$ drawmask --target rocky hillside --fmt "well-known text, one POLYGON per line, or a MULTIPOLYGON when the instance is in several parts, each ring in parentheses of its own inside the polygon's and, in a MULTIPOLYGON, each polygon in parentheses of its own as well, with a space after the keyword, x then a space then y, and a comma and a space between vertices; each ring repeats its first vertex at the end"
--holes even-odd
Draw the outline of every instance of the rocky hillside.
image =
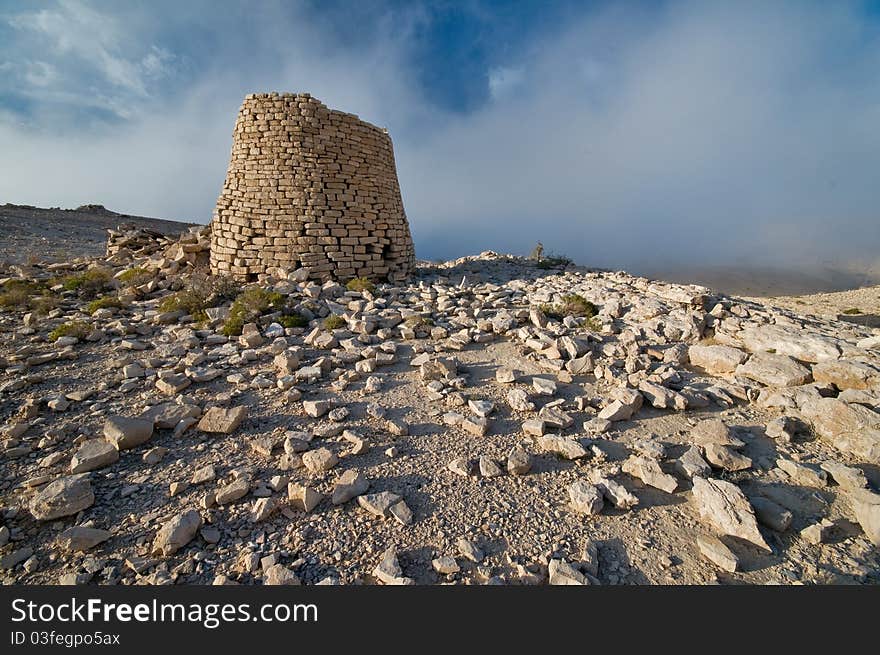
POLYGON ((0 268, 5 263, 26 263, 30 261, 64 261, 81 256, 98 256, 104 253, 107 239, 107 231, 124 223, 132 228, 148 230, 157 234, 176 235, 188 228, 190 224, 173 221, 122 214, 111 211, 100 205, 85 205, 75 209, 43 208, 7 203, 0 206, 0 268))
POLYGON ((204 274, 205 231, 150 247, 143 233, 105 257, 10 269, 0 296, 0 423, 2 427, 0 573, 6 584, 301 584, 646 584, 879 582, 880 528, 880 334, 863 325, 814 317, 712 293, 706 288, 661 283, 625 274, 558 268, 490 252, 437 265, 422 265, 407 284, 311 283, 303 271, 271 271, 271 277, 246 289, 204 274))

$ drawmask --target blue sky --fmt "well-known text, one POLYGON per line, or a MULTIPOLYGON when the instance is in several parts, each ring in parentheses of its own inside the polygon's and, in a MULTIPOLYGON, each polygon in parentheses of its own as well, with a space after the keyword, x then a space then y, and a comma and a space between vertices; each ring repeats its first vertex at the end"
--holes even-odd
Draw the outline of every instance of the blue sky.
POLYGON ((257 91, 308 91, 328 104, 388 128, 394 141, 405 204, 421 258, 449 257, 491 249, 525 253, 540 239, 547 248, 599 266, 639 269, 649 262, 691 261, 793 265, 819 261, 857 261, 880 266, 880 13, 876 2, 725 2, 674 0, 666 2, 401 2, 391 0, 283 2, 49 0, 22 2, 0 0, 0 146, 5 156, 0 182, 0 201, 65 207, 94 202, 125 212, 207 223, 224 177, 235 114, 244 94, 257 91))

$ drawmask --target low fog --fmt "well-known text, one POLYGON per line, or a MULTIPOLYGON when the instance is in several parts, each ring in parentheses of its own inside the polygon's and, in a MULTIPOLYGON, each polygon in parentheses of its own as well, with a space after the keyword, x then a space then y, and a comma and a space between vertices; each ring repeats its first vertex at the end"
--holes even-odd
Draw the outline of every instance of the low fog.
POLYGON ((0 57, 0 144, 4 157, 0 202, 69 207, 98 202, 118 212, 207 223, 224 178, 236 112, 245 93, 260 91, 308 91, 328 104, 390 129, 405 203, 420 259, 450 258, 489 249, 525 254, 540 240, 547 250, 593 266, 674 275, 699 267, 813 272, 826 270, 880 273, 880 229, 877 172, 880 166, 880 30, 860 3, 667 3, 663 9, 591 8, 504 50, 504 57, 484 70, 485 100, 464 112, 432 103, 412 61, 414 41, 429 15, 416 5, 382 13, 353 40, 307 7, 292 12, 278 5, 256 15, 231 10, 216 18, 209 4, 163 5, 113 17, 114 3, 66 2, 3 9, 0 57))

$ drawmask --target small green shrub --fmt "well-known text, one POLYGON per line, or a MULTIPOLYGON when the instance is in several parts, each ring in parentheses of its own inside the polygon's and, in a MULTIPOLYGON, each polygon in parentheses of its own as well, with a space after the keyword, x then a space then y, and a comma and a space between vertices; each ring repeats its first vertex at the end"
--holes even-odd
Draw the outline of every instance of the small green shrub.
POLYGON ((240 335, 244 325, 257 319, 264 313, 270 310, 277 311, 283 309, 285 302, 284 296, 276 292, 271 292, 261 288, 251 288, 240 293, 233 303, 230 309, 230 314, 221 331, 225 336, 236 336, 240 335))
POLYGON ((324 329, 330 331, 344 327, 348 324, 347 323, 344 318, 338 315, 332 314, 327 317, 323 321, 322 325, 324 329))
POLYGON ((147 283, 154 277, 153 273, 141 267, 135 267, 125 271, 119 275, 117 279, 123 284, 130 287, 136 287, 147 283))
POLYGON ((224 275, 196 275, 192 278, 191 285, 192 288, 200 291, 206 295, 212 307, 218 306, 224 302, 235 299, 241 292, 241 284, 232 278, 224 275))
POLYGON ((590 318, 594 317, 597 313, 597 309, 595 305, 581 296, 576 294, 569 294, 562 297, 561 303, 554 305, 545 304, 540 306, 541 311, 549 317, 561 320, 567 316, 590 318))
POLYGON ((282 316, 278 321, 284 328, 299 328, 308 326, 309 320, 301 314, 297 313, 282 316))
POLYGON ((375 286, 367 277, 357 277, 348 281, 346 287, 349 291, 358 292, 366 291, 372 293, 375 291, 375 286))
POLYGON ((192 316, 198 320, 203 320, 207 318, 205 311, 208 306, 206 298, 200 294, 190 289, 184 289, 163 298, 158 305, 158 310, 163 313, 181 311, 192 316))
POLYGON ((240 286, 233 279, 222 276, 213 276, 205 274, 195 274, 189 281, 186 287, 162 299, 158 307, 160 312, 169 312, 182 311, 194 318, 199 322, 207 320, 206 310, 219 305, 238 296, 240 292, 240 286))
POLYGON ((240 336, 242 332, 245 322, 242 318, 237 316, 235 317, 230 316, 224 323, 221 329, 221 333, 227 337, 240 336))
POLYGON ((857 308, 849 308, 845 310, 842 313, 846 315, 856 315, 864 313, 859 309, 857 308))
POLYGON ((573 263, 569 257, 562 255, 555 255, 551 254, 543 258, 537 263, 537 268, 545 270, 560 268, 564 268, 573 263))
POLYGON ((27 280, 9 280, 2 287, 2 292, 0 292, 0 308, 9 309, 27 309, 31 307, 34 297, 49 293, 44 285, 40 283, 27 280))
POLYGON ((60 325, 50 332, 49 336, 49 340, 53 342, 62 337, 68 336, 72 336, 82 340, 90 333, 91 329, 87 323, 80 321, 72 321, 60 325))
POLYGON ((118 308, 122 307, 122 303, 118 297, 114 296, 104 296, 92 301, 87 305, 86 310, 88 314, 92 315, 100 309, 109 308, 118 308))
POLYGON ((65 290, 70 291, 76 291, 87 297, 93 297, 105 290, 109 287, 112 277, 110 271, 104 268, 96 267, 87 270, 81 273, 75 274, 62 278, 60 282, 65 290))
POLYGON ((47 292, 46 294, 32 298, 29 305, 32 311, 38 315, 44 316, 60 305, 60 298, 57 296, 47 292))

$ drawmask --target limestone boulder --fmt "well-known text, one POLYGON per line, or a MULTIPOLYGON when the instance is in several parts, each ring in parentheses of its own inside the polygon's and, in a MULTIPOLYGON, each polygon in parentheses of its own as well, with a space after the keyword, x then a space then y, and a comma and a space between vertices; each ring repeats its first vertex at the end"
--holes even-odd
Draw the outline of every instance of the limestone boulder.
POLYGON ((737 486, 727 481, 694 477, 693 482, 693 497, 701 517, 721 534, 737 537, 749 542, 768 552, 773 552, 758 529, 755 513, 747 498, 737 486))
POLYGON ((847 403, 835 398, 819 398, 803 405, 800 410, 804 417, 809 420, 818 436, 827 441, 840 450, 854 455, 874 464, 880 463, 880 414, 862 405, 847 403))
POLYGON ((752 355, 747 362, 738 366, 735 371, 736 375, 754 380, 767 386, 788 387, 803 385, 811 381, 811 371, 791 357, 786 355, 759 352, 752 355))
POLYGON ((746 361, 748 354, 742 350, 734 347, 721 345, 691 345, 688 350, 688 356, 690 364, 712 375, 724 375, 733 373, 739 365, 746 361))
POLYGON ((89 507, 94 503, 95 497, 89 480, 86 474, 66 476, 52 482, 43 487, 33 498, 30 505, 30 511, 37 520, 44 521, 51 520, 74 514, 89 507))

